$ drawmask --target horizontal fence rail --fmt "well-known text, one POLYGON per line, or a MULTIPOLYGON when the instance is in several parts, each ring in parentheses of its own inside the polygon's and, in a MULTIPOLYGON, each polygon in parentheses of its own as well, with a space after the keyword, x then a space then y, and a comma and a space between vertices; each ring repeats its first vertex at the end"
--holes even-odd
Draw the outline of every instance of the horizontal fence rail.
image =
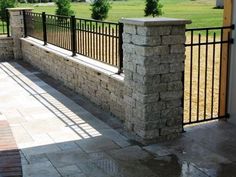
POLYGON ((184 74, 184 117, 183 124, 185 125, 208 121, 223 118, 227 118, 227 113, 220 115, 220 107, 222 106, 220 102, 221 88, 222 76, 221 78, 222 72, 223 48, 227 48, 227 59, 229 58, 230 50, 230 46, 232 42, 231 35, 231 30, 235 27, 231 26, 226 27, 203 28, 191 29, 186 30, 187 41, 185 45, 186 47, 185 73, 184 74))
POLYGON ((0 16, 0 35, 7 35, 9 37, 10 36, 9 21, 9 14, 6 10, 6 17, 5 18, 1 18, 0 16))
POLYGON ((77 18, 74 16, 69 17, 67 16, 50 15, 43 13, 24 12, 25 30, 25 37, 29 36, 44 41, 45 46, 48 43, 62 48, 68 50, 72 51, 72 56, 78 54, 86 56, 113 66, 118 67, 120 73, 123 66, 122 41, 123 25, 119 23, 106 22, 94 20, 77 18))

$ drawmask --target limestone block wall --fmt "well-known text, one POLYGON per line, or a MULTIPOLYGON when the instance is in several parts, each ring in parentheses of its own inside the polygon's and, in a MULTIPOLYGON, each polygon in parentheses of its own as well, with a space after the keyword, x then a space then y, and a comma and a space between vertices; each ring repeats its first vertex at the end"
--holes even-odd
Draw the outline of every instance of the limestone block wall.
POLYGON ((0 62, 3 61, 8 61, 14 59, 13 46, 13 39, 10 37, 1 37, 0 35, 0 62))
POLYGON ((21 46, 23 58, 25 60, 41 70, 54 78, 63 82, 63 84, 86 97, 94 103, 99 106, 104 110, 109 112, 113 115, 123 120, 124 120, 124 89, 124 78, 121 76, 111 72, 103 71, 94 65, 86 64, 75 58, 68 55, 64 55, 40 44, 38 44, 29 39, 22 38, 21 41, 21 46))
POLYGON ((134 132, 145 141, 148 142, 170 139, 177 137, 182 131, 183 126, 182 122, 183 116, 183 103, 182 105, 184 91, 183 84, 183 79, 185 52, 185 25, 191 21, 166 18, 154 18, 152 19, 123 19, 124 27, 123 39, 124 65, 125 83, 126 91, 124 96, 126 105, 125 109, 126 117, 126 127, 129 131, 134 132))

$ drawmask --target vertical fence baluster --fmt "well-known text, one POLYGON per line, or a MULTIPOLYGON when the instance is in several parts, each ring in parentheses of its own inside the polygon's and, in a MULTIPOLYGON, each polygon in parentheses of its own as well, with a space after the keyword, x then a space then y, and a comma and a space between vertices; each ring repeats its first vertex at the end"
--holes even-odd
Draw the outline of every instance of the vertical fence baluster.
POLYGON ((6 25, 7 29, 7 36, 10 37, 10 18, 8 10, 6 10, 6 23, 7 27, 6 25))
POLYGON ((209 32, 207 28, 206 33, 206 49, 205 53, 206 51, 205 56, 205 78, 204 82, 205 80, 204 93, 204 121, 207 117, 206 113, 207 114, 206 110, 207 104, 207 78, 208 70, 207 72, 208 66, 208 42, 209 32))
POLYGON ((26 17, 26 13, 24 9, 23 12, 23 16, 24 30, 24 37, 27 37, 27 28, 26 17))
POLYGON ((200 84, 201 68, 201 44, 200 46, 201 42, 201 34, 199 34, 198 37, 199 44, 198 47, 198 77, 197 92, 197 121, 199 121, 199 112, 200 104, 199 106, 200 100, 199 102, 200 94, 200 84))
POLYGON ((43 30, 43 35, 44 45, 47 45, 47 33, 46 20, 46 14, 44 11, 42 14, 43 30))
POLYGON ((119 52, 118 67, 118 72, 119 74, 122 73, 123 67, 123 27, 124 27, 123 23, 119 23, 119 52))
POLYGON ((75 16, 71 16, 71 44, 72 56, 75 56, 76 54, 76 42, 77 44, 76 39, 76 21, 75 16))
POLYGON ((220 102, 221 88, 221 78, 222 64, 223 50, 223 29, 221 29, 221 33, 220 40, 221 40, 220 47, 220 59, 219 74, 219 88, 218 103, 218 117, 220 114, 220 106, 221 106, 220 102))
POLYGON ((213 117, 214 109, 214 97, 215 81, 215 58, 216 46, 215 41, 216 43, 216 34, 214 31, 213 40, 213 58, 212 73, 212 93, 211 98, 212 96, 211 101, 211 117, 213 117))
POLYGON ((104 54, 105 58, 104 56, 105 61, 104 59, 103 62, 109 63, 108 59, 110 59, 108 57, 109 53, 107 52, 108 42, 108 35, 107 37, 108 32, 108 28, 109 27, 105 26, 105 35, 104 33, 105 41, 104 45, 105 43, 104 48, 104 54))
MULTIPOLYGON (((228 32, 227 50, 227 60, 228 58, 227 67, 227 77, 226 75, 227 79, 226 88, 227 92, 229 89, 229 81, 230 77, 229 79, 230 71, 230 63, 231 65, 230 58, 231 44, 233 43, 233 39, 231 39, 231 31, 228 32)), ((226 112, 225 114, 225 118, 229 118, 229 115, 227 111, 228 109, 228 103, 229 93, 228 91, 227 94, 225 95, 226 99, 225 97, 226 102, 225 107, 226 112)), ((234 29, 234 26, 232 26, 232 29, 234 29)))
POLYGON ((114 59, 114 29, 112 26, 112 39, 111 37, 112 42, 112 46, 111 47, 113 48, 109 49, 113 52, 111 52, 112 54, 112 58, 111 56, 112 62, 111 64, 113 65, 117 64, 116 63, 114 59))
POLYGON ((189 85, 190 83, 190 86, 189 99, 190 97, 189 101, 190 99, 189 104, 189 122, 193 121, 192 120, 192 75, 193 69, 192 71, 193 65, 193 36, 194 34, 192 29, 191 31, 191 40, 190 55, 190 81, 189 85))
POLYGON ((116 54, 115 52, 116 66, 120 65, 119 64, 119 59, 120 61, 119 56, 119 52, 118 54, 119 50, 118 51, 119 44, 118 46, 119 32, 118 30, 119 26, 117 25, 115 25, 115 50, 116 54))

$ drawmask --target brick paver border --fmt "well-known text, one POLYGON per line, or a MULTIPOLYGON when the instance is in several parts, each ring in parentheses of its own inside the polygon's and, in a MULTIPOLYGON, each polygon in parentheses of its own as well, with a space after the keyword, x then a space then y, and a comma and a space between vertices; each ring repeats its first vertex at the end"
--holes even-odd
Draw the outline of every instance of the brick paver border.
POLYGON ((18 148, 10 127, 10 126, 7 121, 2 120, 1 122, 0 120, 0 176, 3 177, 22 177, 22 169, 20 152, 18 148))

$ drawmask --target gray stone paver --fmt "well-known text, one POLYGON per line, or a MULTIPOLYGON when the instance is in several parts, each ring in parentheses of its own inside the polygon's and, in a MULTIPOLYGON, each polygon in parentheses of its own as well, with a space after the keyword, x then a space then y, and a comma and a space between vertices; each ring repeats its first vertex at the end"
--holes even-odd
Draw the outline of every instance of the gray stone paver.
POLYGON ((23 173, 24 177, 47 177, 45 176, 50 177, 61 177, 61 176, 58 172, 49 161, 48 162, 34 163, 35 164, 24 165, 23 168, 23 173))
POLYGON ((20 150, 24 177, 122 177, 230 177, 235 174, 236 164, 233 162, 235 158, 235 138, 233 138, 230 127, 217 130, 211 129, 214 135, 207 134, 207 128, 202 128, 202 133, 196 134, 195 131, 187 133, 181 138, 175 141, 147 146, 143 148, 132 144, 128 139, 106 124, 64 95, 45 83, 33 74, 16 63, 0 63, 0 120, 8 120, 15 139, 20 150), (217 137, 226 137, 228 138, 217 139, 217 137), (3 72, 4 69, 7 73, 3 72))
POLYGON ((76 141, 76 142, 85 152, 90 153, 104 151, 106 151, 114 149, 119 149, 119 146, 116 144, 111 140, 102 136, 98 136, 100 137, 97 137, 86 139, 80 141, 76 141))
POLYGON ((57 168, 57 169, 60 173, 62 176, 71 177, 75 177, 82 176, 83 174, 81 170, 75 165, 71 165, 69 166, 65 166, 61 168, 57 168))

